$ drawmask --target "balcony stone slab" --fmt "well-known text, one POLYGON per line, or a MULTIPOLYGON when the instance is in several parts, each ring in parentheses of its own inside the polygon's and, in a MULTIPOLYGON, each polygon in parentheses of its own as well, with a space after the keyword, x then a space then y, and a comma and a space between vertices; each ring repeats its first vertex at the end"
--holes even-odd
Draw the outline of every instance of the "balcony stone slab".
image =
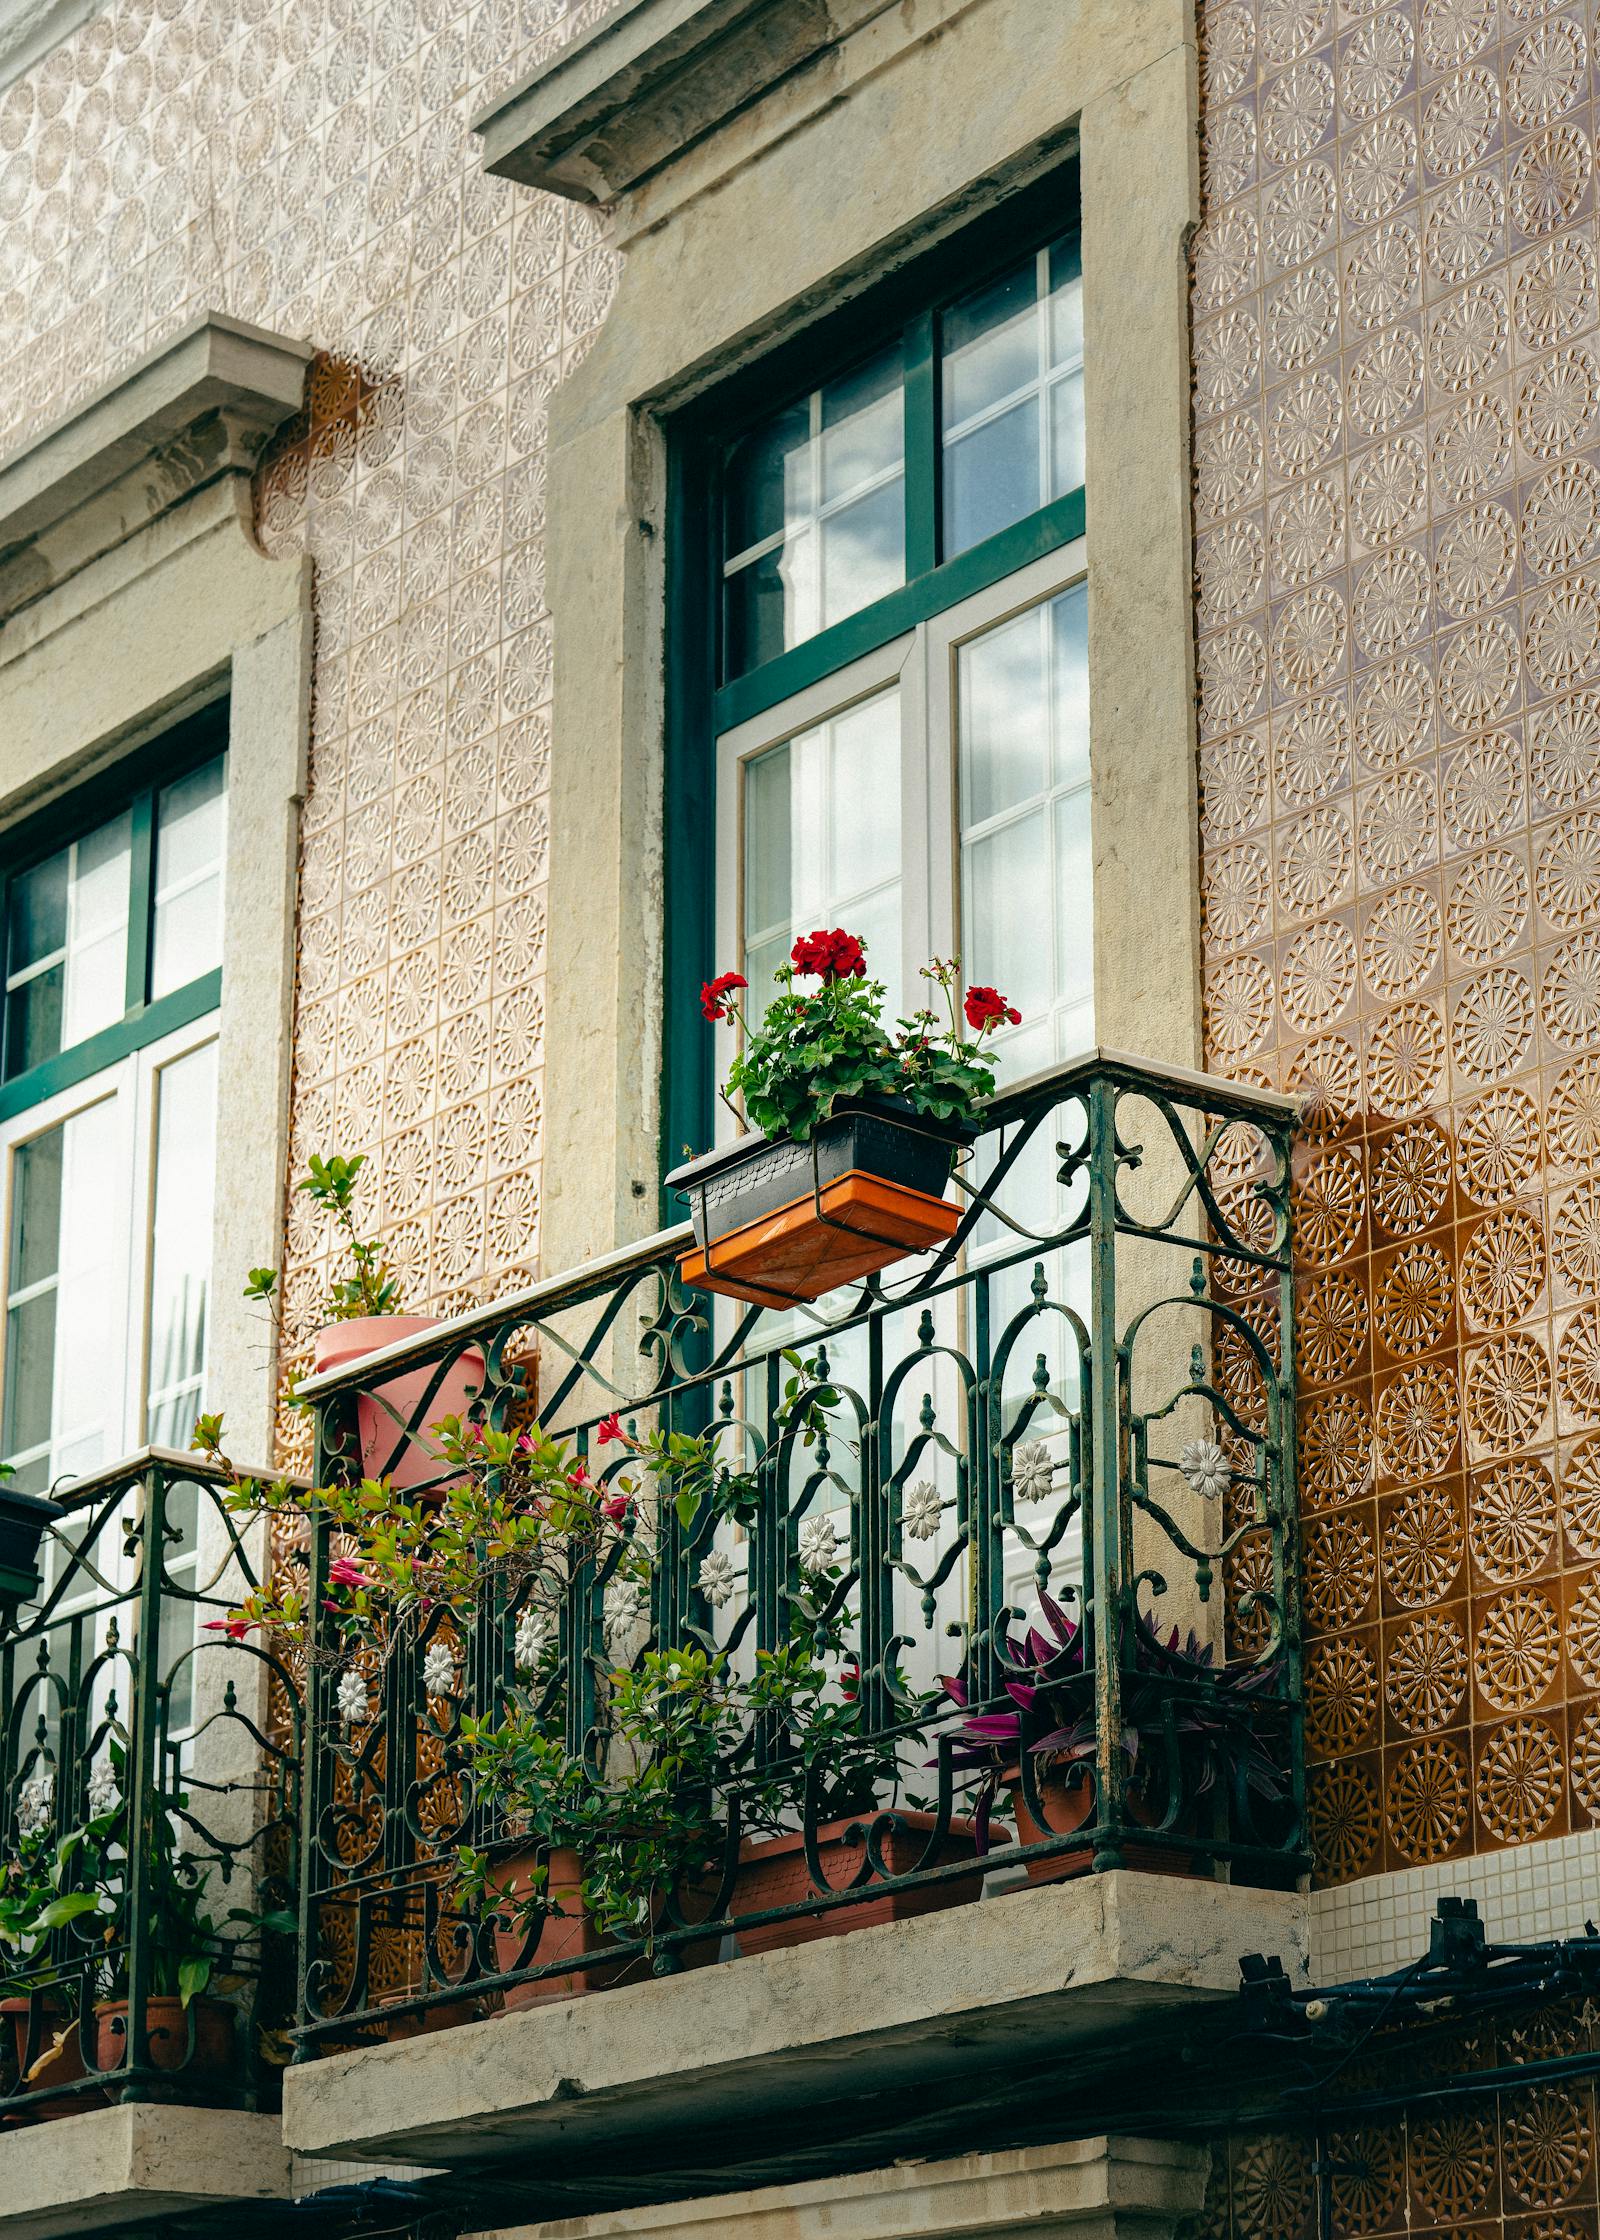
POLYGON ((286 2202, 291 2198, 291 2165, 276 2115, 130 2102, 6 2131, 0 2138, 0 2228, 9 2240, 58 2240, 58 2236, 107 2233, 186 2212, 247 2203, 286 2202))
POLYGON ((1131 2137, 1089 2137, 1059 2144, 909 2163, 821 2180, 499 2229, 468 2236, 468 2240, 906 2240, 1065 2240, 1167 2240, 1177 2225, 1202 2210, 1212 2157, 1204 2144, 1131 2137))
POLYGON ((285 2141, 300 2154, 454 2167, 516 2155, 520 2177, 559 2176, 604 2156, 609 2169, 644 2172, 721 2123, 749 2140, 766 2121, 839 2133, 869 2097, 953 2091, 964 2078, 1071 2058, 1157 2019, 1232 1998, 1243 1953, 1278 1953, 1293 1973, 1305 1968, 1305 1901, 1297 1895, 1123 1871, 1008 1894, 919 1919, 893 1923, 291 2068, 284 2082, 285 2141))

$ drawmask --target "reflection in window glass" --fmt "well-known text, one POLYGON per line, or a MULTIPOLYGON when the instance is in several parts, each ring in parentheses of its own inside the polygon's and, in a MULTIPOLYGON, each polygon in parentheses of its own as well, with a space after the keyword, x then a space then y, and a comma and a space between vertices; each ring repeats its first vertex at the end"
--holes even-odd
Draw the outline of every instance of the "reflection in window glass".
POLYGON ((221 949, 227 761, 223 755, 162 789, 157 798, 151 979, 150 996, 154 1000, 202 976, 221 964, 221 949))
POLYGON ((131 866, 131 817, 126 811, 10 882, 7 902, 5 1071, 9 1079, 121 1019, 127 1006, 127 955, 131 866))
POLYGON ((900 867, 900 719, 898 690, 891 688, 752 758, 744 767, 744 910, 743 969, 751 984, 750 1003, 758 1013, 768 1000, 773 976, 798 935, 822 926, 844 926, 863 938, 871 970, 888 987, 891 1016, 901 1005, 900 867))
POLYGON ((10 1482, 20 1491, 44 1491, 61 1472, 82 1473, 107 1460, 106 1379, 94 1371, 124 1339, 112 1326, 113 1281, 128 1215, 126 1186, 116 1154, 116 1100, 108 1095, 60 1125, 18 1146, 13 1159, 7 1264, 5 1373, 0 1441, 17 1474, 10 1482))
POLYGON ((186 1447, 200 1405, 206 1338, 215 1156, 217 1046, 213 1041, 163 1068, 158 1078, 150 1291, 146 1437, 153 1444, 186 1447))
POLYGON ((975 637, 960 647, 957 654, 963 950, 967 981, 998 986, 1023 1013, 1022 1027, 1004 1030, 995 1046, 1005 1077, 1013 1079, 1089 1046, 1093 1040, 1091 882, 1085 586, 1079 585, 975 637))
POLYGON ((944 484, 944 552, 947 557, 968 548, 1083 484, 1081 261, 1075 237, 1046 249, 950 308, 941 321, 941 420, 944 484))
POLYGON ((904 502, 904 415, 900 350, 893 348, 772 417, 736 443, 726 462, 723 554, 726 674, 740 675, 897 588, 905 579, 904 502))

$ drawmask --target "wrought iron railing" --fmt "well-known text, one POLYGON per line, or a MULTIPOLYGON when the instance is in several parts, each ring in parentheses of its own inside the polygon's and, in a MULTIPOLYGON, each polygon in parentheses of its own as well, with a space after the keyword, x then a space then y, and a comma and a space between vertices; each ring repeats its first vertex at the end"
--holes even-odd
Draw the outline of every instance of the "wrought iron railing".
POLYGON ((152 1449, 54 1491, 65 1510, 41 1544, 41 1590, 0 1635, 0 2113, 10 2120, 75 2112, 113 2100, 162 2098, 234 2106, 257 2106, 276 2086, 270 2051, 292 2019, 295 1842, 300 1761, 300 1708, 291 1676, 260 1648, 229 1637, 225 1616, 258 1577, 262 1537, 228 1510, 224 1474, 195 1455, 152 1449))
MULTIPOLYGON (((1286 1885, 1304 1870, 1289 1235, 1290 1104, 1270 1094, 1097 1051, 997 1095, 956 1185, 965 1209, 951 1244, 810 1308, 779 1315, 684 1289, 685 1224, 310 1382, 322 1481, 359 1476, 357 1394, 367 1393, 367 1474, 437 1453, 426 1432, 466 1368, 485 1422, 562 1431, 603 1488, 628 1476, 631 1454, 600 1429, 714 1431, 744 1473, 750 1497, 735 1517, 635 1503, 610 1546, 575 1566, 555 1605, 488 1583, 475 1614, 427 1617, 348 1694, 349 1642, 329 1627, 309 1658, 300 2051, 484 2011, 498 2002, 692 1965, 864 1919, 977 1897, 985 1874, 1026 1865, 1032 1879, 1128 1864, 1286 1885), (812 1725, 758 1714, 692 1806, 713 1839, 707 1859, 578 1955, 552 1894, 520 1919, 452 1886, 457 1846, 503 1853, 528 1834, 473 1781, 462 1724, 519 1701, 569 1756, 606 1779, 616 1678, 659 1651, 705 1650, 731 1674, 802 1640, 830 1674, 812 1725), (1067 1790, 1045 1793, 1048 1754, 964 1749, 967 1721, 1010 1710, 1042 1659, 1074 1728, 1067 1790), (769 1818, 775 1774, 787 1770, 789 1877, 751 1880, 751 1863, 784 1847, 769 1818), (972 1825, 975 1788, 1003 1780, 988 1850, 972 1825), (393 1379, 423 1369, 400 1408, 393 1379)), ((334 1541, 324 1529, 304 1549, 308 1606, 320 1613, 334 1541)))

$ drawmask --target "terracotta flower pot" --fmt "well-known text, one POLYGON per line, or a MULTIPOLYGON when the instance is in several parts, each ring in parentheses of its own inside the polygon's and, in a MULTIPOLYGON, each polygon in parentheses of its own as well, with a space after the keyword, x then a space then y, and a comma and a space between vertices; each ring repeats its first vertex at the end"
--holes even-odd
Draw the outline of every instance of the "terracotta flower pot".
POLYGON ((949 1241, 959 1225, 960 1209, 943 1197, 956 1152, 974 1133, 970 1128, 929 1120, 898 1099, 872 1097, 843 1103, 804 1143, 750 1134, 674 1170, 666 1180, 689 1204, 696 1233, 696 1247, 679 1262, 687 1283, 763 1305, 781 1306, 811 1299, 882 1269, 904 1255, 949 1241))
MULTIPOLYGON (((482 2002, 476 1998, 464 1998, 429 2007, 423 2010, 386 2016, 380 2025, 380 2036, 387 2042, 397 2042, 460 2027, 480 2019, 483 2011, 482 2002)), ((411 1996, 411 1991, 385 1995, 373 2003, 380 2011, 396 2006, 411 1996)))
MULTIPOLYGON (((194 2083, 228 2082, 235 2067, 237 2017, 232 2006, 221 2000, 202 1997, 193 1998, 186 2007, 178 1995, 152 1995, 146 2001, 145 2024, 148 2063, 157 2069, 181 2072, 194 2083)), ((96 2064, 103 2072, 119 2068, 128 2063, 128 2002, 122 2000, 99 2003, 95 2010, 98 2030, 96 2064)))
MULTIPOLYGON (((737 1916, 798 1903, 815 1896, 800 1830, 748 1840, 742 1845, 732 1907, 740 1952, 749 1955, 845 1934, 877 1923, 910 1919, 970 1902, 980 1894, 980 1877, 899 1889, 867 1885, 854 1904, 747 1928, 737 1926, 737 1916)), ((863 1829, 870 1816, 858 1815, 824 1824, 817 1832, 824 1874, 832 1888, 847 1889, 866 1856, 863 1829)), ((878 1837, 878 1853, 891 1873, 906 1874, 921 1865, 934 1815, 905 1809, 897 1814, 899 1824, 878 1837)), ((975 1834, 969 1822, 953 1822, 928 1866, 942 1866, 976 1856, 975 1834)))
MULTIPOLYGON (((1013 1767, 1001 1778, 1010 1795, 1010 1807, 1022 1846, 1038 1845, 1087 1827, 1094 1814, 1094 1788, 1089 1776, 1069 1786, 1062 1768, 1050 1765, 1039 1769, 1036 1779, 1045 1825, 1038 1823, 1023 1796, 1020 1773, 1013 1767)), ((1142 1872, 1183 1877, 1197 1871, 1209 1872, 1185 1854, 1138 1843, 1123 1843, 1123 1864, 1142 1872)), ((1023 1861, 1031 1883, 1051 1883, 1085 1874, 1092 1869, 1094 1852, 1091 1834, 1081 1849, 1023 1861)), ((1129 1818, 1153 1826, 1154 1818, 1135 1791, 1125 1795, 1129 1818)))
MULTIPOLYGON (((431 1365, 395 1375, 357 1397, 356 1408, 363 1474, 381 1475, 400 1436, 399 1423, 408 1423, 429 1389, 435 1370, 431 1365)), ((437 1327, 438 1317, 385 1315, 358 1317, 326 1325, 314 1335, 314 1372, 341 1369, 400 1339, 437 1327)), ((428 1424, 451 1415, 463 1417, 486 1379, 485 1357, 479 1349, 467 1348, 441 1380, 427 1410, 428 1424)), ((441 1462, 422 1439, 413 1439, 386 1472, 397 1491, 406 1491, 439 1474, 441 1462)), ((429 1488, 430 1498, 443 1494, 444 1482, 429 1488)))
MULTIPOLYGON (((578 1853, 566 1847, 531 1846, 503 1856, 491 1866, 488 1885, 494 1898, 512 1904, 526 1894, 534 1871, 542 1862, 548 1871, 542 1894, 552 1910, 545 1920, 528 1964, 541 1965, 579 1957, 599 1948, 605 1940, 589 1921, 582 1899, 583 1869, 578 1853)), ((604 1967, 572 1970, 508 1988, 503 1995, 505 2012, 575 1998, 606 1987, 618 1980, 619 1966, 612 1962, 604 1967)), ((494 1939, 497 1967, 507 1973, 522 1964, 527 1935, 521 1924, 496 1921, 494 1939)))
MULTIPOLYGON (((35 2001, 25 1994, 0 1998, 0 2059, 4 2065, 5 2077, 14 2081, 5 2085, 4 2090, 14 2091, 30 2064, 29 2040, 35 2001)), ((37 2037, 31 2055, 34 2060, 48 2048, 62 2026, 64 2014, 60 2000, 45 1992, 39 1995, 37 2037)))
POLYGON ((82 2054, 78 2019, 56 2006, 41 2024, 39 2047, 24 2077, 22 2095, 14 2107, 19 2121, 48 2121, 75 2115, 105 2104, 108 2096, 101 2092, 66 2092, 63 2088, 80 2083, 87 2074, 82 2054))

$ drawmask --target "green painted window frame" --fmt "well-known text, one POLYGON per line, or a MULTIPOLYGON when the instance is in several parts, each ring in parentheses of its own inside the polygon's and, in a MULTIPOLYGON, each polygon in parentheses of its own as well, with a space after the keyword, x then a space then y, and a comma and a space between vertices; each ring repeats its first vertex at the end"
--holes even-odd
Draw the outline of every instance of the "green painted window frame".
MULTIPOLYGON (((943 310, 1005 267, 1081 229, 1076 162, 1037 182, 684 409, 668 426, 666 541, 666 728, 664 766, 664 1000, 660 1146, 662 1173, 712 1142, 716 1096, 697 990, 714 972, 715 783, 713 743, 718 736, 1085 534, 1087 497, 1081 487, 946 560, 941 557, 943 453, 939 423, 939 322, 943 310), (776 408, 892 342, 898 332, 904 356, 906 583, 742 676, 720 683, 722 461, 738 436, 776 408)), ((661 1190, 661 1219, 670 1222, 682 1212, 661 1190)))
MULTIPOLYGON (((219 966, 152 1002, 149 993, 153 931, 156 798, 163 787, 228 750, 228 699, 222 696, 76 790, 22 821, 0 839, 0 949, 4 949, 13 881, 115 815, 131 810, 130 897, 126 1009, 121 1019, 7 1080, 0 1070, 0 1122, 9 1120, 219 1007, 222 975, 219 966)), ((0 1010, 0 1061, 3 1065, 4 1013, 0 1010)))

